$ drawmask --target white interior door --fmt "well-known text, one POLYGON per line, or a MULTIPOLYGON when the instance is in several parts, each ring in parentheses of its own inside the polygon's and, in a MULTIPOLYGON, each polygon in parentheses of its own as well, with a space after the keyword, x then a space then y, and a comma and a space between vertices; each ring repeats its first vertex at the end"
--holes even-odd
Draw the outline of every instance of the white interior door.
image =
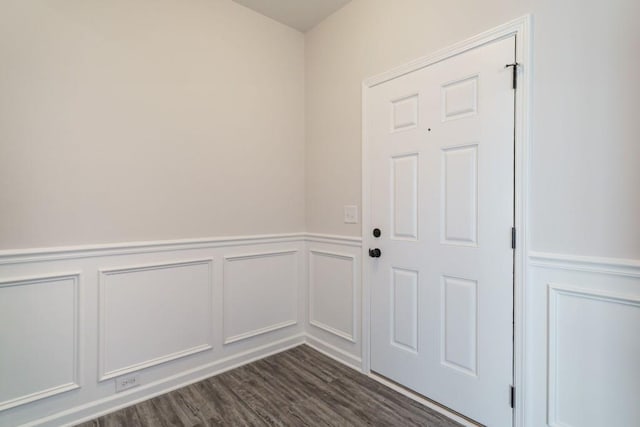
POLYGON ((371 200, 371 224, 382 231, 377 239, 370 233, 365 241, 382 252, 379 258, 370 258, 371 298, 371 370, 481 423, 492 426, 511 426, 510 388, 512 381, 513 339, 513 254, 511 236, 514 217, 514 95, 511 69, 504 66, 515 61, 515 37, 510 37, 478 48, 370 88, 367 94, 366 130, 368 139, 371 200))

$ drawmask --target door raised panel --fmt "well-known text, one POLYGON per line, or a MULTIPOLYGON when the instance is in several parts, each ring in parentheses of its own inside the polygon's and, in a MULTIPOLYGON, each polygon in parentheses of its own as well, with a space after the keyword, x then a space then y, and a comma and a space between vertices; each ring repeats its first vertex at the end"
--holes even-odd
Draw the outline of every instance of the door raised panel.
POLYGON ((442 120, 445 121, 458 119, 468 117, 477 114, 478 96, 477 92, 478 84, 478 75, 463 79, 451 82, 442 86, 442 120))
POLYGON ((443 328, 442 334, 442 363, 447 366, 475 376, 477 372, 477 332, 478 328, 477 313, 477 281, 444 276, 442 280, 442 314, 443 318, 441 324, 443 328))
POLYGON ((393 238, 405 240, 418 240, 418 154, 410 154, 392 158, 392 179, 393 203, 392 210, 393 238))
POLYGON ((417 94, 404 97, 391 102, 391 132, 406 130, 418 127, 418 103, 419 95, 417 94))
POLYGON ((392 343, 401 348, 414 352, 418 352, 418 271, 394 268, 392 270, 392 317, 393 321, 392 330, 392 343))
POLYGON ((478 144, 458 147, 446 148, 442 150, 443 162, 443 168, 442 186, 443 210, 442 239, 443 243, 467 246, 477 246, 478 200, 477 192, 478 184, 477 166, 478 144))

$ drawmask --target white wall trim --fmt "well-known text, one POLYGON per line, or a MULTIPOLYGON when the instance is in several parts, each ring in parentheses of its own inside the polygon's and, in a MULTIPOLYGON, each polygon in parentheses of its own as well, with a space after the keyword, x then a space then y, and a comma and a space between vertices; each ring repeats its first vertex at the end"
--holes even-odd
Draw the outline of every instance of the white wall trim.
POLYGON ((339 362, 360 372, 362 372, 362 359, 357 357, 352 354, 338 348, 314 336, 307 334, 305 337, 305 343, 310 347, 339 362))
POLYGON ((104 381, 128 373, 137 371, 180 358, 213 349, 213 285, 213 258, 208 258, 165 263, 147 264, 98 270, 98 319, 98 364, 99 368, 98 375, 98 381, 104 381), (208 266, 208 292, 209 296, 208 307, 208 342, 197 346, 144 361, 140 363, 109 371, 106 370, 106 357, 107 351, 106 330, 107 326, 106 309, 107 299, 106 276, 142 271, 156 270, 194 265, 204 264, 208 266))
POLYGON ((224 343, 225 345, 233 343, 247 339, 270 332, 271 332, 291 326, 298 324, 297 320, 289 320, 277 324, 268 326, 263 328, 256 329, 245 333, 225 338, 224 343))
POLYGON ((547 397, 548 423, 550 427, 570 427, 557 419, 558 408, 557 401, 557 368, 556 364, 557 360, 557 333, 556 329, 557 323, 557 299, 558 295, 565 295, 579 298, 596 300, 609 303, 629 305, 640 307, 640 297, 636 296, 619 294, 598 290, 593 290, 586 288, 581 288, 555 283, 547 283, 548 322, 547 351, 548 370, 547 375, 547 397))
POLYGON ((22 427, 31 427, 40 426, 44 424, 72 426, 133 405, 152 398, 181 388, 197 382, 298 346, 305 342, 304 334, 298 334, 272 343, 251 349, 177 374, 172 376, 94 401, 24 424, 22 427))
POLYGON ((355 256, 336 252, 309 248, 308 287, 309 300, 308 311, 309 324, 339 337, 352 343, 356 343, 355 333, 356 329, 357 297, 357 288, 356 284, 357 276, 355 256), (315 319, 314 306, 313 277, 313 272, 314 268, 312 259, 314 254, 320 256, 335 258, 350 261, 352 273, 351 276, 352 311, 351 324, 352 333, 350 333, 337 329, 315 319))
POLYGON ((276 256, 288 255, 297 253, 299 249, 286 249, 284 250, 269 251, 261 252, 249 253, 245 254, 231 255, 224 256, 224 260, 230 262, 241 260, 262 258, 276 256))
POLYGON ((516 35, 516 61, 521 65, 518 69, 518 87, 516 91, 515 138, 515 227, 517 231, 516 247, 514 253, 514 384, 515 390, 514 427, 522 427, 526 426, 527 396, 526 373, 528 369, 527 351, 525 343, 527 342, 527 322, 526 299, 528 270, 527 255, 529 240, 529 223, 528 214, 530 173, 531 121, 531 95, 533 80, 532 19, 531 15, 526 15, 509 23, 506 27, 512 27, 516 35))
POLYGON ((571 255, 554 253, 536 252, 529 252, 529 262, 531 266, 556 269, 587 272, 636 278, 640 278, 640 260, 612 258, 571 255))
POLYGON ((73 303, 74 311, 73 334, 73 370, 71 382, 57 385, 53 387, 11 399, 6 401, 0 402, 0 412, 7 409, 15 407, 59 394, 72 390, 81 388, 81 364, 80 366, 81 336, 80 332, 82 317, 81 278, 81 272, 71 272, 69 273, 58 273, 47 275, 15 278, 1 281, 0 288, 7 287, 20 286, 46 283, 54 281, 69 280, 73 280, 73 303))
POLYGON ((525 15, 429 55, 364 80, 362 84, 362 193, 363 197, 362 232, 363 240, 362 244, 363 316, 363 361, 365 372, 370 371, 370 279, 366 250, 371 240, 369 233, 373 225, 370 218, 371 206, 371 191, 369 187, 369 146, 366 128, 367 118, 367 93, 370 88, 489 43, 516 35, 516 61, 521 65, 518 69, 518 88, 515 93, 516 101, 515 134, 515 224, 518 234, 518 239, 514 256, 514 385, 517 391, 514 413, 514 427, 521 427, 525 425, 526 401, 525 375, 527 364, 525 343, 526 339, 526 313, 525 295, 526 291, 528 230, 527 207, 529 198, 530 152, 531 131, 530 120, 532 61, 531 37, 532 33, 532 16, 525 15))
POLYGON ((352 334, 345 333, 345 332, 327 325, 319 321, 315 320, 310 320, 309 323, 310 325, 323 330, 336 336, 347 341, 352 343, 356 343, 356 342, 352 334))
POLYGON ((489 43, 518 34, 521 29, 530 21, 530 16, 528 15, 518 18, 462 41, 435 52, 429 55, 422 57, 379 74, 368 78, 363 81, 364 86, 368 87, 372 87, 421 69, 489 43))
POLYGON ((304 241, 307 235, 305 232, 293 233, 271 234, 262 235, 217 237, 189 239, 150 241, 116 243, 42 248, 0 250, 0 265, 71 259, 121 255, 126 255, 172 251, 222 247, 231 246, 241 246, 304 241))
POLYGON ((305 240, 311 242, 334 244, 345 246, 349 246, 360 247, 362 244, 362 238, 354 236, 343 236, 326 234, 312 233, 307 233, 305 236, 305 240))
POLYGON ((109 256, 128 255, 185 250, 203 249, 233 246, 246 246, 262 244, 271 244, 308 241, 360 247, 362 243, 362 238, 355 236, 345 236, 315 233, 296 232, 292 233, 219 237, 189 239, 146 241, 53 247, 37 248, 0 250, 0 265, 7 265, 71 259, 78 259, 109 256))

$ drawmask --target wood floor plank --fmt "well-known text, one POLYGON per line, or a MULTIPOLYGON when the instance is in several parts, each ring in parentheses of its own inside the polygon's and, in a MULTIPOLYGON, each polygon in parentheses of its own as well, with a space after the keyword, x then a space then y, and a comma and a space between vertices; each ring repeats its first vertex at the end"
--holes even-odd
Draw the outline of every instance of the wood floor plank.
POLYGON ((162 419, 163 425, 167 427, 182 427, 188 425, 183 422, 184 417, 180 408, 175 406, 170 392, 152 399, 151 403, 157 412, 160 419, 162 419))
POLYGON ((356 371, 304 345, 235 369, 82 424, 78 427, 129 427, 270 426, 406 426, 455 427, 459 424, 356 371))
POLYGON ((176 403, 183 409, 183 411, 188 418, 188 423, 194 425, 200 424, 205 425, 208 423, 208 417, 212 419, 213 411, 209 411, 207 403, 201 397, 193 386, 188 386, 177 390, 173 393, 176 399, 176 403))
POLYGON ((314 354, 308 346, 297 347, 295 354, 301 359, 308 363, 312 361, 315 367, 326 370, 335 367, 336 371, 343 374, 332 384, 339 389, 347 391, 349 395, 358 396, 358 400, 362 404, 373 403, 379 411, 386 407, 390 413, 399 414, 410 425, 425 425, 425 419, 431 425, 435 426, 446 425, 451 425, 451 420, 443 415, 431 410, 364 375, 350 368, 343 365, 336 366, 335 360, 321 354, 314 354))
POLYGON ((167 427, 167 425, 164 421, 160 413, 156 409, 154 405, 151 400, 147 400, 140 403, 134 406, 139 418, 145 427, 150 426, 167 427))
POLYGON ((288 402, 273 387, 269 387, 265 382, 258 378, 247 374, 246 369, 239 369, 227 373, 227 378, 232 386, 233 392, 241 399, 269 426, 281 426, 290 425, 290 415, 288 411, 288 402))
POLYGON ((282 390, 282 397, 281 401, 289 401, 288 410, 292 416, 298 419, 300 425, 332 426, 341 425, 336 421, 342 419, 336 411, 324 401, 313 395, 307 384, 297 381, 296 377, 299 373, 294 372, 284 366, 280 363, 278 358, 268 358, 247 366, 248 372, 259 377, 263 380, 273 385, 275 389, 282 390))
POLYGON ((228 423, 228 425, 241 426, 262 426, 266 425, 251 409, 230 390, 223 380, 226 373, 192 385, 200 391, 204 398, 208 400, 214 413, 219 417, 221 424, 228 423))
POLYGON ((333 409, 333 407, 321 399, 313 396, 299 402, 291 406, 291 411, 295 412, 304 423, 304 425, 315 426, 324 426, 331 427, 344 426, 346 423, 346 419, 333 409))
POLYGON ((297 378, 308 381, 305 385, 309 389, 314 390, 314 394, 321 396, 326 401, 345 419, 353 423, 360 421, 369 425, 376 425, 376 423, 391 425, 399 420, 397 416, 385 406, 374 401, 370 403, 374 410, 367 408, 367 402, 354 399, 354 396, 342 388, 334 386, 338 378, 333 378, 328 381, 323 380, 324 375, 318 375, 324 368, 319 368, 317 363, 312 364, 305 360, 301 360, 295 357, 288 355, 283 355, 282 362, 291 370, 298 373, 297 378))

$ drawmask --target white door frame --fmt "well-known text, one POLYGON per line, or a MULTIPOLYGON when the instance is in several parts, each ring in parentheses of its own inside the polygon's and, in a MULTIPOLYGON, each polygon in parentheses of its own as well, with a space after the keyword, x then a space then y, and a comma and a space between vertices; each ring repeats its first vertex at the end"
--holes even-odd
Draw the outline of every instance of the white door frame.
POLYGON ((371 301, 368 250, 372 243, 371 200, 368 158, 370 153, 366 127, 366 108, 368 89, 392 79, 396 78, 497 40, 516 35, 516 62, 520 64, 518 68, 518 87, 516 91, 515 138, 515 224, 517 235, 514 263, 514 383, 515 389, 514 427, 521 427, 525 426, 525 374, 526 360, 525 337, 525 312, 527 236, 527 213, 529 169, 530 123, 530 102, 532 61, 531 42, 532 20, 530 15, 525 15, 456 44, 381 74, 365 79, 362 84, 362 258, 363 305, 362 310, 362 364, 364 373, 371 375, 370 366, 370 325, 371 301))

